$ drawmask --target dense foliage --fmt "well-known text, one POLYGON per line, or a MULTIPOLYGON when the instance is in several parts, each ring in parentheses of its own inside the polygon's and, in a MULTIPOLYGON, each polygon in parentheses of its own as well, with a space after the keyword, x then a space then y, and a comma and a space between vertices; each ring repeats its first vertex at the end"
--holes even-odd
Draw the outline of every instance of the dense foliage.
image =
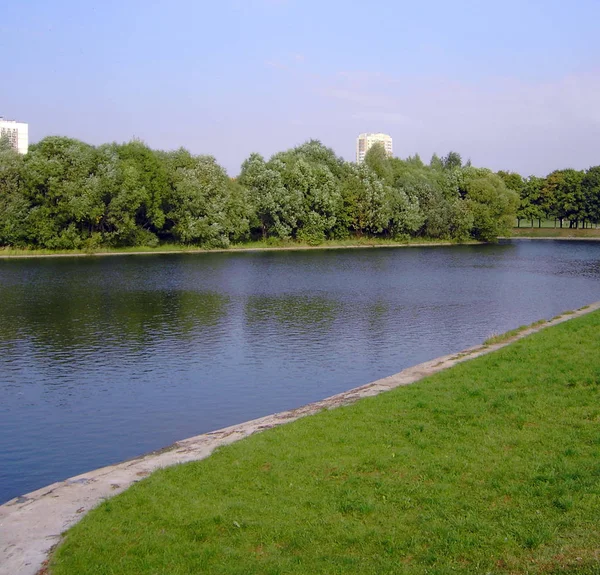
POLYGON ((541 226, 543 220, 553 219, 559 223, 560 227, 567 221, 571 229, 600 223, 600 166, 594 166, 585 171, 579 171, 572 169, 555 170, 545 178, 531 176, 526 179, 515 173, 497 172, 507 187, 518 193, 520 198, 517 214, 518 226, 523 220, 530 221, 532 226, 535 220, 541 226))
POLYGON ((600 166, 585 173, 569 170, 555 171, 545 179, 530 178, 463 165, 460 155, 452 151, 444 158, 433 157, 427 166, 416 156, 408 159, 388 158, 381 146, 372 147, 362 165, 346 162, 316 140, 265 159, 254 153, 243 163, 239 178, 232 180, 211 156, 195 156, 183 149, 167 152, 153 150, 138 140, 123 144, 107 144, 95 147, 70 138, 52 136, 31 146, 28 154, 21 156, 0 140, 0 245, 52 249, 93 249, 104 246, 152 246, 164 242, 219 247, 260 238, 291 239, 317 244, 327 239, 343 239, 353 235, 404 239, 415 237, 464 240, 469 238, 490 241, 507 232, 516 216, 529 219, 554 216, 572 221, 598 221, 600 217, 600 166))

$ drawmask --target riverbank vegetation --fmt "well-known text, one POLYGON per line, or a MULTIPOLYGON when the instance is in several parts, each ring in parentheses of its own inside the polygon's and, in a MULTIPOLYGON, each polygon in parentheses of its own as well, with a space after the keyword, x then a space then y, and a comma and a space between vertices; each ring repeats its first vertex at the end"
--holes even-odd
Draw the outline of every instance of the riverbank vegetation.
POLYGON ((243 163, 239 177, 232 180, 211 156, 195 156, 183 149, 167 152, 153 150, 140 141, 92 146, 73 139, 52 136, 30 146, 29 153, 22 157, 0 142, 0 246, 35 249, 96 251, 102 248, 170 244, 222 248, 254 241, 289 241, 315 245, 325 242, 371 238, 404 242, 411 239, 463 241, 470 239, 488 241, 507 233, 514 220, 519 196, 506 186, 503 179, 490 171, 462 164, 459 154, 451 153, 426 165, 417 156, 403 160, 387 157, 381 146, 371 148, 363 165, 346 162, 315 140, 265 159, 254 153, 243 163))
POLYGON ((276 251, 289 250, 298 251, 316 249, 388 248, 395 247, 415 247, 436 246, 478 244, 476 240, 442 240, 426 238, 388 238, 364 236, 333 240, 328 240, 315 244, 300 240, 272 238, 264 240, 256 240, 231 244, 225 248, 213 247, 204 245, 161 243, 155 246, 126 246, 120 247, 100 246, 82 249, 57 249, 6 247, 0 247, 0 258, 17 257, 38 257, 94 255, 96 256, 111 255, 183 253, 200 253, 226 251, 276 251))
POLYGON ((166 152, 151 149, 141 141, 93 146, 74 139, 52 136, 30 146, 28 155, 20 156, 0 139, 0 247, 53 251, 78 250, 88 253, 112 248, 151 247, 169 245, 224 248, 256 241, 320 245, 327 241, 357 243, 363 239, 391 241, 494 241, 497 237, 509 235, 513 223, 542 227, 542 222, 550 220, 557 228, 587 228, 600 222, 600 166, 584 171, 558 170, 543 178, 522 178, 519 174, 473 167, 453 151, 441 158, 435 155, 427 165, 417 155, 406 159, 388 158, 380 145, 370 149, 363 165, 346 162, 316 140, 276 154, 268 160, 254 153, 243 164, 238 178, 230 178, 212 156, 194 156, 184 149, 166 152))
POLYGON ((556 170, 544 178, 533 176, 525 178, 516 173, 500 171, 498 174, 509 188, 519 194, 519 203, 517 211, 517 229, 522 225, 541 228, 552 226, 560 229, 567 227, 571 230, 596 228, 600 220, 600 166, 593 166, 586 171, 570 169, 556 170))
POLYGON ((188 573, 242 574, 265 573, 403 573, 410 575, 461 573, 596 575, 600 570, 597 517, 600 510, 600 397, 599 312, 546 329, 492 353, 405 387, 261 433, 219 450, 206 460, 159 471, 111 500, 103 503, 66 534, 50 563, 51 574, 188 573))

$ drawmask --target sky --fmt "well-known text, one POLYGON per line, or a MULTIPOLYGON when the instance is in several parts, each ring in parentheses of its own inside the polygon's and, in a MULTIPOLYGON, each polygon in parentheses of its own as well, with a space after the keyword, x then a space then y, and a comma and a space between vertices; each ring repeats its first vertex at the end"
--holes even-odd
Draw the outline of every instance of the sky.
POLYGON ((347 160, 354 160, 356 136, 363 132, 386 132, 393 137, 395 155, 402 158, 418 153, 427 162, 433 153, 443 155, 454 149, 475 165, 539 175, 561 168, 585 169, 600 162, 600 2, 596 0, 505 0, 501 2, 466 0, 417 2, 396 0, 145 0, 25 0, 3 3, 0 20, 0 116, 28 123, 31 143, 50 135, 64 135, 95 144, 140 138, 153 148, 172 149, 183 146, 195 154, 211 154, 235 177, 242 163, 254 151, 267 157, 311 139, 318 139, 347 160))

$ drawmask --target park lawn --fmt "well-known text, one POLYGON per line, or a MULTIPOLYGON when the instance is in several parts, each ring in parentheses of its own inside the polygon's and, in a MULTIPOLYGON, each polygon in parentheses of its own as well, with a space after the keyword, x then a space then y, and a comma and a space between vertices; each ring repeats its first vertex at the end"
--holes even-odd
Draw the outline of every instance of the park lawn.
POLYGON ((595 312, 550 328, 411 385, 257 434, 213 453, 207 460, 161 470, 95 509, 67 533, 50 562, 51 574, 325 574, 586 574, 600 574, 600 312, 595 312))
POLYGON ((569 229, 568 226, 561 229, 561 228, 544 227, 540 228, 535 227, 533 228, 513 228, 511 235, 513 237, 524 237, 537 238, 541 237, 556 238, 576 238, 585 239, 596 238, 600 239, 600 229, 593 228, 579 229, 569 229))

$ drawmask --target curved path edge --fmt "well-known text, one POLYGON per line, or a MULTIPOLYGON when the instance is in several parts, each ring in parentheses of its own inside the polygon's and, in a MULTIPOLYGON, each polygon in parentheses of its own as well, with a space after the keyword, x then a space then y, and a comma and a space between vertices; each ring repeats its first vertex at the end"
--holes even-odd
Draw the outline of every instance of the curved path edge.
POLYGON ((542 329, 600 309, 600 301, 573 312, 567 312, 541 325, 527 329, 507 341, 490 346, 479 345, 460 352, 440 357, 406 369, 396 374, 310 404, 179 441, 167 448, 117 464, 94 470, 48 486, 11 500, 0 506, 0 575, 33 575, 42 572, 51 550, 60 542, 62 533, 79 521, 83 515, 104 500, 119 493, 159 468, 203 459, 209 456, 215 448, 232 443, 257 432, 290 422, 323 410, 350 404, 362 398, 373 396, 400 386, 410 384, 467 360, 487 354, 542 329))

